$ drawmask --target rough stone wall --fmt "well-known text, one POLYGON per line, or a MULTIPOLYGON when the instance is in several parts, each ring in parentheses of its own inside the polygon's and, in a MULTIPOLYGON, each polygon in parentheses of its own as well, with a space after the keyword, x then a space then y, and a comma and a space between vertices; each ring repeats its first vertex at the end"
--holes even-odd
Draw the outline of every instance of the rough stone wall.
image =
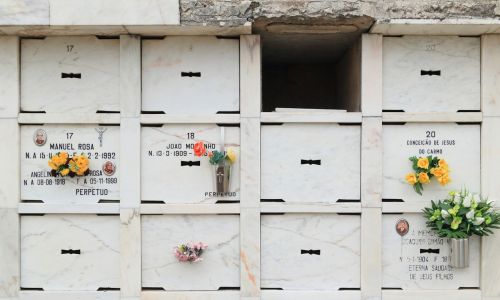
POLYGON ((274 19, 293 17, 316 18, 333 18, 359 16, 369 16, 379 20, 404 18, 411 19, 481 18, 493 18, 500 19, 500 0, 399 0, 341 0, 337 1, 315 0, 301 1, 283 0, 244 1, 234 0, 180 0, 181 25, 204 24, 219 25, 222 21, 226 25, 240 25, 248 21, 252 21, 261 17, 265 18, 274 19))

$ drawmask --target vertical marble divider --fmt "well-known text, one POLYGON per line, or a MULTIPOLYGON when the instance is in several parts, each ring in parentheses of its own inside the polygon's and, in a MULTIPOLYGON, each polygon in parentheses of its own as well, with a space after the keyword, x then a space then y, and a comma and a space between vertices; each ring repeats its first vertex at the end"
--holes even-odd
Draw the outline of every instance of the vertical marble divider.
POLYGON ((484 116, 500 116, 500 39, 500 35, 483 35, 481 38, 481 108, 484 116))
MULTIPOLYGON (((0 165, 2 166, 2 170, 0 173, 0 208, 17 208, 20 200, 20 129, 16 118, 10 119, 0 119, 0 139, 4 146, 0 147, 0 165)), ((0 236, 0 241, 2 240, 2 236, 0 236)))
POLYGON ((363 116, 382 116, 382 66, 383 62, 382 49, 382 35, 374 34, 363 34, 362 36, 361 73, 361 110, 363 116))
POLYGON ((260 162, 260 123, 261 101, 261 41, 259 35, 242 35, 240 39, 240 109, 241 119, 240 134, 241 148, 240 201, 241 210, 240 215, 240 243, 241 299, 260 299, 260 162))
POLYGON ((139 117, 141 110, 141 40, 140 36, 122 35, 120 37, 120 111, 122 117, 139 117))
POLYGON ((240 111, 242 117, 260 117, 261 107, 261 44, 259 35, 242 35, 240 38, 240 111))
POLYGON ((19 37, 15 36, 4 36, 0 38, 0 63, 1 67, 0 72, 0 118, 17 118, 20 105, 20 87, 19 82, 20 58, 19 37))
POLYGON ((364 117, 362 125, 361 150, 361 201, 362 207, 382 207, 382 179, 383 165, 382 161, 383 155, 382 124, 382 117, 364 117))
POLYGON ((20 232, 19 217, 17 209, 13 208, 0 208, 0 299, 16 299, 18 296, 20 288, 20 245, 19 238, 20 232))
MULTIPOLYGON (((500 161, 500 141, 498 138, 498 128, 500 128, 500 117, 484 117, 481 130, 481 193, 493 200, 497 200, 496 205, 500 210, 500 188, 498 184, 498 176, 500 161)), ((497 230, 494 235, 482 238, 481 257, 481 287, 483 297, 496 297, 494 299, 500 299, 500 287, 498 283, 498 278, 500 278, 500 256, 497 254, 500 247, 500 230, 497 230)))
POLYGON ((121 299, 134 300, 139 300, 141 296, 141 245, 140 186, 140 141, 141 127, 140 123, 141 101, 141 40, 139 36, 123 35, 120 38, 120 110, 121 114, 120 135, 120 154, 122 158, 121 162, 120 183, 121 196, 120 203, 120 218, 121 222, 120 237, 121 282, 120 293, 121 299))
POLYGON ((366 207, 362 208, 361 221, 361 292, 363 300, 381 300, 382 273, 382 213, 381 208, 371 208, 366 207))

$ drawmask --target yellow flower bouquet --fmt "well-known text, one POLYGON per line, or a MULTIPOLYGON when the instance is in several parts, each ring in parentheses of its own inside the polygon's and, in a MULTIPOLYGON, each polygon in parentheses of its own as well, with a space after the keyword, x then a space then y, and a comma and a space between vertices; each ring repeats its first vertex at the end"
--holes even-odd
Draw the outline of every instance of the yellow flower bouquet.
POLYGON ((408 184, 412 185, 414 189, 418 194, 422 195, 422 191, 424 190, 423 185, 431 183, 431 179, 435 177, 439 183, 443 186, 448 184, 451 180, 449 176, 450 171, 447 162, 443 159, 436 157, 429 156, 427 157, 416 157, 415 156, 408 158, 412 163, 413 172, 406 175, 406 180, 408 184))
POLYGON ((63 151, 64 152, 59 152, 54 155, 49 159, 48 164, 51 169, 51 175, 55 177, 59 175, 64 177, 65 176, 73 177, 76 176, 85 176, 89 174, 89 160, 87 156, 83 154, 70 157, 68 153, 63 151))

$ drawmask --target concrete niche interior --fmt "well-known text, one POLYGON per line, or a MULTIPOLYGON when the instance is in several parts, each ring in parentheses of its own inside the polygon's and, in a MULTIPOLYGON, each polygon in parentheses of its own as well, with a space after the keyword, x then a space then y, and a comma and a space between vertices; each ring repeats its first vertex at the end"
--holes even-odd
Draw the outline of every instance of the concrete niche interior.
POLYGON ((254 32, 262 36, 262 111, 271 112, 277 108, 334 109, 356 112, 360 110, 361 34, 368 31, 374 20, 368 17, 358 17, 325 22, 315 19, 313 23, 307 20, 257 19, 254 25, 254 32))

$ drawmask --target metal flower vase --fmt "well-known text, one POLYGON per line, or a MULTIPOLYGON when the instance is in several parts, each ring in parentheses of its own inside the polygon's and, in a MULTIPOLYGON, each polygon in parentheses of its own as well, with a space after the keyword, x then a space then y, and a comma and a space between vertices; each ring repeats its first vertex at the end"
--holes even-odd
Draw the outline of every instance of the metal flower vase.
POLYGON ((215 182, 216 192, 219 194, 227 194, 229 191, 230 186, 231 170, 231 164, 229 163, 224 159, 223 161, 218 164, 214 166, 215 177, 215 182))
POLYGON ((450 244, 451 266, 455 268, 465 268, 469 267, 469 238, 450 238, 450 244))

